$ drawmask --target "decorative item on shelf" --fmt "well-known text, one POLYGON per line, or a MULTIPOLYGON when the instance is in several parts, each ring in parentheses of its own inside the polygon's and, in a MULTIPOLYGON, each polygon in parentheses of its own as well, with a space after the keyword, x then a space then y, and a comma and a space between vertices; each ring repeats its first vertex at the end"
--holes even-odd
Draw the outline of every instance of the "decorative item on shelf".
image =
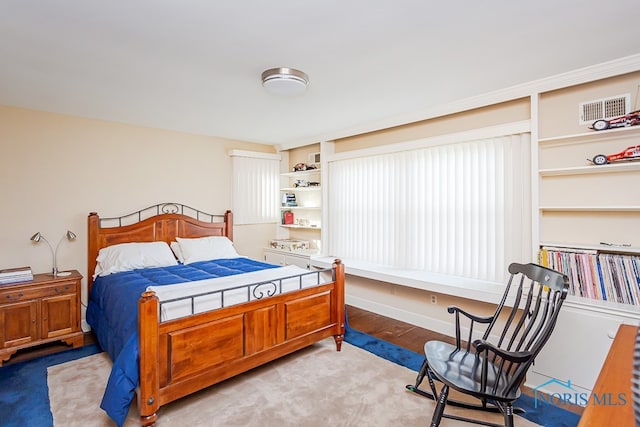
POLYGON ((72 273, 66 272, 59 272, 57 266, 57 252, 63 240, 73 241, 77 239, 76 234, 69 230, 61 237, 61 238, 56 246, 55 252, 51 245, 45 237, 39 232, 36 233, 29 239, 35 243, 39 243, 42 239, 49 247, 51 251, 53 260, 52 275, 55 276, 64 276, 72 273))
POLYGON ((315 187, 320 186, 320 183, 318 182, 298 179, 294 184, 294 187, 298 188, 303 187, 303 188, 308 187, 315 187))
POLYGON ((298 240, 294 239, 275 239, 270 241, 271 248, 275 249, 291 251, 310 249, 309 241, 298 240))
POLYGON ((21 267, 4 269, 0 270, 0 285, 11 284, 15 283, 33 281, 33 274, 31 268, 28 266, 24 267, 21 267))
POLYGON ((617 161, 632 161, 640 159, 640 145, 628 147, 624 150, 618 153, 608 155, 600 154, 596 155, 593 159, 587 159, 593 164, 598 165, 602 165, 617 161))
POLYGON ((303 163, 297 163, 297 164, 293 166, 292 171, 295 172, 305 171, 309 170, 313 170, 317 169, 315 165, 310 165, 303 163))
POLYGON ((597 131, 600 131, 612 128, 627 127, 640 124, 640 110, 636 110, 628 114, 609 119, 601 119, 594 122, 590 128, 597 131))
POLYGON ((292 211, 283 211, 282 216, 282 224, 285 225, 293 225, 294 223, 294 215, 292 211))
POLYGON ((282 206, 289 207, 294 207, 298 206, 295 193, 284 193, 283 195, 282 202, 282 206))

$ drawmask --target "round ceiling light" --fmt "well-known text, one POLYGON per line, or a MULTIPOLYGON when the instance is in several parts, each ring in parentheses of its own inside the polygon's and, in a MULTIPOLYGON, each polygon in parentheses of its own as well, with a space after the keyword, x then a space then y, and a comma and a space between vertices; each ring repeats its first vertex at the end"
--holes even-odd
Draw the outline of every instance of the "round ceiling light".
POLYGON ((262 74, 262 83, 264 88, 270 93, 280 95, 294 95, 301 94, 305 92, 309 83, 309 78, 304 72, 290 68, 274 68, 266 70, 262 74))

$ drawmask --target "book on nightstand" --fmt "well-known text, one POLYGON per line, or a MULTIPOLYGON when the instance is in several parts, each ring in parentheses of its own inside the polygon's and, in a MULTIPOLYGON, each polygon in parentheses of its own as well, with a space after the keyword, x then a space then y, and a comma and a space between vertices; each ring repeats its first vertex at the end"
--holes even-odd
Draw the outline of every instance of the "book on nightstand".
POLYGON ((28 267, 21 267, 4 269, 0 269, 0 285, 31 281, 33 280, 33 274, 31 268, 27 266, 28 267))

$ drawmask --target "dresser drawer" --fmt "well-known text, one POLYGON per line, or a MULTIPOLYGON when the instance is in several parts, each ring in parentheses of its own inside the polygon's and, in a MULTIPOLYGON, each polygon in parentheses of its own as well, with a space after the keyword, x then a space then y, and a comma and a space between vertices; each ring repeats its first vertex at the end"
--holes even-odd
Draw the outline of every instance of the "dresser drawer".
POLYGON ((72 281, 68 282, 63 282, 50 285, 36 287, 32 286, 20 289, 16 289, 0 292, 0 304, 22 301, 59 295, 77 293, 77 287, 76 282, 72 281))
POLYGON ((75 348, 83 345, 83 334, 81 327, 80 297, 82 276, 78 271, 73 270, 63 275, 55 276, 48 274, 34 274, 31 282, 18 282, 0 286, 0 366, 20 350, 55 341, 61 341, 75 348))

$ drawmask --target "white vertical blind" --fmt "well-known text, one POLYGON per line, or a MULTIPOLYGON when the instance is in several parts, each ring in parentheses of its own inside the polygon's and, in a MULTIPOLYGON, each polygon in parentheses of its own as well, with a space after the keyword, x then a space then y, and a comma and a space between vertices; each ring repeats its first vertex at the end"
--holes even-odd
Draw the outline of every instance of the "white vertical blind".
POLYGON ((520 134, 409 150, 329 162, 329 251, 332 255, 402 268, 415 269, 491 281, 503 281, 509 262, 528 262, 525 253, 529 249, 530 232, 527 219, 530 215, 529 157, 530 135, 520 134))
POLYGON ((279 168, 280 156, 235 150, 230 153, 232 157, 233 175, 233 211, 235 224, 252 224, 277 222, 279 217, 279 168))

